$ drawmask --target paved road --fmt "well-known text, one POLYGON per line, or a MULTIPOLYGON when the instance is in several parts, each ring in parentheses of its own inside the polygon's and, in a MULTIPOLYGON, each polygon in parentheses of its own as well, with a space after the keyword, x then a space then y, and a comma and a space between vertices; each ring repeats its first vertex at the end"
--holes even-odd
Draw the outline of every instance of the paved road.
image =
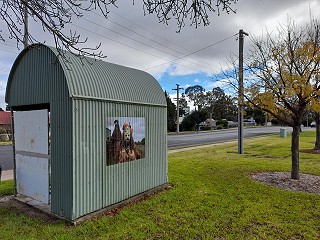
MULTIPOLYGON (((211 144, 209 143, 223 142, 237 139, 237 135, 238 133, 237 129, 233 129, 229 130, 225 130, 219 131, 194 133, 190 134, 168 135, 168 148, 181 147, 185 147, 194 145, 211 144)), ((13 165, 12 146, 0 146, 0 164, 4 170, 13 169, 13 165)), ((281 127, 262 127, 260 128, 248 128, 244 129, 244 136, 245 138, 257 136, 274 133, 279 133, 281 127)), ((288 131, 286 132, 291 132, 291 127, 283 127, 288 131)), ((311 128, 304 128, 305 130, 309 130, 311 128)))
POLYGON ((0 165, 2 166, 2 170, 6 170, 13 169, 13 153, 12 146, 0 146, 0 165))
MULTIPOLYGON (((188 134, 168 135, 168 148, 179 147, 183 147, 195 145, 199 145, 219 142, 223 142, 237 139, 238 131, 236 127, 235 129, 226 130, 209 132, 203 132, 188 134)), ((280 133, 280 128, 285 128, 287 132, 291 132, 293 128, 289 127, 263 127, 259 128, 244 128, 244 138, 264 135, 274 133, 280 133)))

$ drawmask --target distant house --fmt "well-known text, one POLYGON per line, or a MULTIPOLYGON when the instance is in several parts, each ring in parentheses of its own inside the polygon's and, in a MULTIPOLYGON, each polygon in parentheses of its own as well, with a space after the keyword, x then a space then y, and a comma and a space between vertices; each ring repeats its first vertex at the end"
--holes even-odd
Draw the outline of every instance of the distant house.
POLYGON ((7 132, 11 132, 11 112, 8 112, 0 111, 0 129, 3 129, 7 131, 7 132))

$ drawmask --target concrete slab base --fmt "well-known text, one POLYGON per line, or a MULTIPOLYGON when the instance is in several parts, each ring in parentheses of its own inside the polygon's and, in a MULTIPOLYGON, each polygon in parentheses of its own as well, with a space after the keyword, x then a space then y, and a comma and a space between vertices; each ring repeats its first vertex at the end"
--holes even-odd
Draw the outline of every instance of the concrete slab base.
POLYGON ((43 203, 26 196, 19 194, 17 194, 17 195, 13 197, 13 199, 28 205, 32 207, 36 208, 41 211, 45 213, 51 214, 51 205, 45 204, 43 203))

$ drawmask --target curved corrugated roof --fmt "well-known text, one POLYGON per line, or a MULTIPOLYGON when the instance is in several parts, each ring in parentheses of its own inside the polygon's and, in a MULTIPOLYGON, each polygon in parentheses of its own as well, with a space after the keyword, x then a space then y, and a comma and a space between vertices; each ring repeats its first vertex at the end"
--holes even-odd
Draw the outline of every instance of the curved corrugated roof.
POLYGON ((59 56, 59 51, 55 48, 40 44, 28 46, 28 48, 22 51, 15 62, 9 77, 7 88, 10 87, 10 82, 12 77, 12 73, 23 56, 26 52, 31 50, 35 47, 39 49, 49 48, 58 58, 58 60, 64 72, 66 79, 70 97, 75 98, 80 98, 112 101, 127 102, 141 104, 146 104, 166 106, 166 102, 163 91, 158 82, 149 74, 143 71, 110 63, 104 61, 86 57, 84 59, 67 52, 65 53, 68 63, 59 56))

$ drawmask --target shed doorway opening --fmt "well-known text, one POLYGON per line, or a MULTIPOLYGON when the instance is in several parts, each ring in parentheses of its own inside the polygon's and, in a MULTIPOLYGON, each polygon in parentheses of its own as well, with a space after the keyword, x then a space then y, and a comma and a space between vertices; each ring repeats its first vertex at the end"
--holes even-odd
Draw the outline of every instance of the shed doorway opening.
POLYGON ((13 113, 14 123, 15 158, 16 188, 16 194, 20 194, 45 204, 50 204, 50 165, 49 142, 49 113, 47 108, 42 110, 22 111, 17 111, 13 113))

